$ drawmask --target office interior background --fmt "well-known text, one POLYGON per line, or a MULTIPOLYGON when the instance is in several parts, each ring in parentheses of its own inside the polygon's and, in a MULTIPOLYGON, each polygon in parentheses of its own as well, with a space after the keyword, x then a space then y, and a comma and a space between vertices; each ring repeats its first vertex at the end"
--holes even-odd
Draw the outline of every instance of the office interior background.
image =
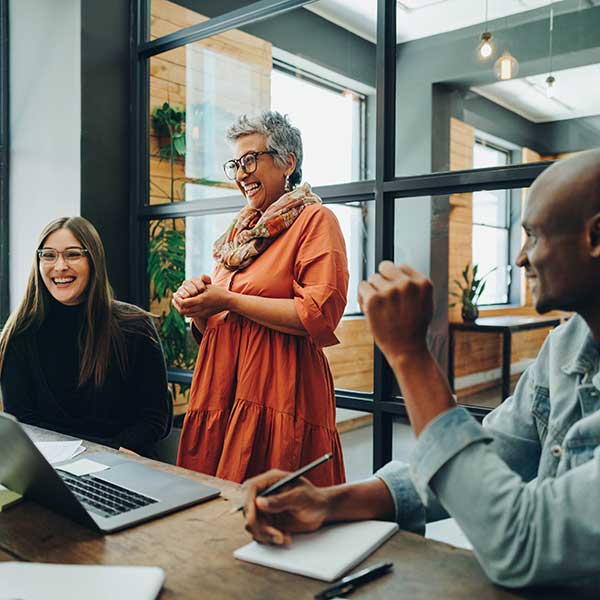
MULTIPOLYGON (((514 261, 521 243, 520 217, 530 183, 551 161, 600 144, 600 0, 318 0, 263 0, 253 3, 230 0, 0 0, 1 55, 0 122, 0 317, 3 321, 22 295, 38 235, 44 223, 57 216, 79 214, 94 222, 107 248, 109 274, 119 298, 138 304, 156 313, 173 387, 176 416, 183 416, 197 349, 184 322, 170 307, 170 294, 184 277, 212 271, 211 245, 245 201, 221 170, 231 151, 224 139, 225 130, 238 114, 274 109, 287 114, 301 130, 304 143, 304 177, 338 216, 346 239, 351 283, 346 312, 336 334, 342 343, 326 350, 335 381, 341 430, 368 424, 368 442, 362 450, 373 470, 399 454, 405 441, 392 435, 394 421, 405 416, 401 393, 370 335, 356 300, 358 282, 372 273, 382 258, 410 264, 433 279, 437 302, 429 342, 444 369, 448 366, 449 324, 461 321, 461 311, 450 294, 468 262, 489 273, 480 315, 535 315, 530 295, 514 261)), ((499 390, 502 350, 499 336, 460 332, 454 343, 453 370, 457 399, 480 418, 501 401, 499 390)), ((542 328, 513 335, 511 373, 516 378, 534 358, 549 329, 542 328)))

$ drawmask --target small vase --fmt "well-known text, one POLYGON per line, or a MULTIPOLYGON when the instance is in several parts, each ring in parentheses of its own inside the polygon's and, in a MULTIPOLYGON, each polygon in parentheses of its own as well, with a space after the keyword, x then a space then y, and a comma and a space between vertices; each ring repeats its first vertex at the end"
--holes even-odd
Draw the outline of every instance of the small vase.
POLYGON ((463 321, 468 322, 474 322, 478 318, 479 314, 479 310, 477 306, 471 304, 469 305, 463 305, 462 308, 461 314, 463 321))

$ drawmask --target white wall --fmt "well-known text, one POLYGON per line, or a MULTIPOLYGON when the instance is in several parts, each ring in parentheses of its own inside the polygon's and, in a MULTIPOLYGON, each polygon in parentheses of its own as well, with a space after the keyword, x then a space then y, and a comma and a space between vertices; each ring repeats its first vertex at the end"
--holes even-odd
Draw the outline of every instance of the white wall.
POLYGON ((24 290, 38 236, 44 225, 53 218, 80 214, 81 60, 81 9, 79 0, 9 0, 10 39, 10 296, 12 309, 19 302, 24 290))
POLYGON ((416 270, 428 276, 431 271, 430 263, 431 251, 431 197, 417 197, 415 198, 399 198, 395 199, 394 259, 395 263, 406 263, 416 270))

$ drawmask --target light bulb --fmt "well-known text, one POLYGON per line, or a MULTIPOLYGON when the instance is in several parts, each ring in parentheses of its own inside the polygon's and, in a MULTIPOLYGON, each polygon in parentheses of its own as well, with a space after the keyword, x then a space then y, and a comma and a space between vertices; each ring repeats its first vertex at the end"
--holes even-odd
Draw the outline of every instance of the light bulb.
POLYGON ((546 79, 545 81, 546 87, 546 95, 548 98, 552 98, 555 96, 556 90, 555 83, 556 85, 556 80, 553 75, 549 75, 546 79))
POLYGON ((495 63, 494 70, 497 78, 503 81, 513 79, 518 73, 519 66, 517 60, 506 50, 498 59, 495 63))
POLYGON ((480 42, 478 46, 478 55, 480 59, 485 60, 489 59, 493 53, 493 46, 492 42, 493 38, 492 34, 489 32, 484 32, 481 37, 480 42))

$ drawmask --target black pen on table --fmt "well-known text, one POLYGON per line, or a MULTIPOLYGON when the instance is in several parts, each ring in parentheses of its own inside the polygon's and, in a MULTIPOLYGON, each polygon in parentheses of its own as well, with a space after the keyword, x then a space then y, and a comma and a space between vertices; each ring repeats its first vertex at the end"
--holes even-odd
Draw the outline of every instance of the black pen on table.
MULTIPOLYGON (((275 493, 285 486, 295 481, 306 473, 320 465, 333 457, 333 453, 326 453, 326 454, 308 464, 294 472, 289 474, 257 494, 257 497, 264 497, 275 493)), ((231 510, 232 514, 243 509, 244 505, 240 505, 231 510)))
POLYGON ((393 563, 383 563, 369 567, 343 578, 331 586, 314 595, 315 600, 325 600, 332 599, 336 597, 345 596, 351 593, 357 588, 389 572, 393 568, 393 563))

